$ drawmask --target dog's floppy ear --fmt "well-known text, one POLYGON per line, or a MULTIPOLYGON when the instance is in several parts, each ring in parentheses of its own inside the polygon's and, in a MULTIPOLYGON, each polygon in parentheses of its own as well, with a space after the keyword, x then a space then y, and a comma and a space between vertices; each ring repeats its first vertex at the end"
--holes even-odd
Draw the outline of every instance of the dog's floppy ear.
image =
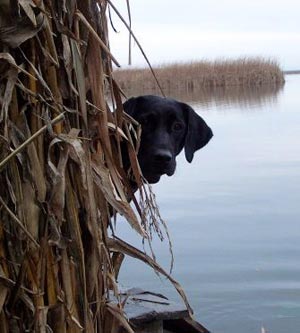
POLYGON ((134 118, 134 116, 136 109, 138 98, 134 97, 132 97, 126 101, 123 105, 124 110, 126 113, 134 118))
POLYGON ((193 161, 194 152, 202 148, 209 142, 213 135, 213 132, 203 119, 188 105, 184 103, 180 103, 184 111, 187 122, 187 130, 184 147, 185 149, 185 154, 186 160, 190 163, 193 161))

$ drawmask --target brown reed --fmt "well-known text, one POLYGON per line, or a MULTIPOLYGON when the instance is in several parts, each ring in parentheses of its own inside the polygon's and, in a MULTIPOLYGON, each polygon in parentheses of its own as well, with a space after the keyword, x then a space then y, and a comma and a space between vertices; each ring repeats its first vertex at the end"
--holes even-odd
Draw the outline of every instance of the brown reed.
MULTIPOLYGON (((199 61, 184 63, 163 64, 155 68, 155 72, 161 85, 165 91, 173 91, 180 90, 187 91, 198 90, 202 88, 239 86, 261 86, 267 84, 284 84, 284 75, 278 64, 275 60, 262 58, 246 58, 215 60, 217 61, 199 61)), ((143 68, 130 68, 126 69, 119 69, 114 72, 114 77, 119 83, 122 89, 133 91, 137 89, 147 91, 151 91, 156 90, 156 85, 148 70, 143 68)))

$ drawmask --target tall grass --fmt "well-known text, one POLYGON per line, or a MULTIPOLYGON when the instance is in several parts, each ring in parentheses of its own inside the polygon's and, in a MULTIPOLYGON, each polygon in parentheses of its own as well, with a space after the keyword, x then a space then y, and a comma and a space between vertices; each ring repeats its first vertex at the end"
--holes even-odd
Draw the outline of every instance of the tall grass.
MULTIPOLYGON (((196 62, 167 64, 156 67, 155 71, 159 81, 163 88, 166 92, 170 91, 181 90, 187 91, 198 90, 202 88, 238 86, 259 86, 267 84, 282 84, 284 81, 284 75, 277 62, 271 59, 259 58, 240 58, 235 60, 200 61, 196 62)), ((114 76, 116 80, 120 83, 121 88, 133 91, 137 89, 147 91, 156 91, 157 87, 148 69, 132 68, 134 69, 120 69, 115 71, 114 76)))

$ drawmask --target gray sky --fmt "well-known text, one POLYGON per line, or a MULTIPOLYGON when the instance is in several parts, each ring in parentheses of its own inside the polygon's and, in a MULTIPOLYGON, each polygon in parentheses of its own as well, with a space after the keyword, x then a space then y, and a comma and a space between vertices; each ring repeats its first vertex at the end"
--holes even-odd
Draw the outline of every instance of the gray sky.
MULTIPOLYGON (((242 56, 262 56, 275 58, 284 69, 300 69, 300 1, 294 0, 277 1, 265 0, 240 1, 236 0, 211 0, 207 1, 197 0, 130 0, 132 19, 132 28, 138 38, 151 62, 155 64, 168 63, 176 61, 185 61, 207 59, 212 60, 222 58, 236 58, 242 56)), ((112 51, 122 65, 126 67, 128 56, 128 33, 122 23, 113 14, 113 21, 118 33, 111 32, 110 39, 112 51)), ((139 66, 145 63, 135 43, 133 49, 133 65, 139 66)), ((127 19, 126 0, 113 0, 113 2, 127 19)))

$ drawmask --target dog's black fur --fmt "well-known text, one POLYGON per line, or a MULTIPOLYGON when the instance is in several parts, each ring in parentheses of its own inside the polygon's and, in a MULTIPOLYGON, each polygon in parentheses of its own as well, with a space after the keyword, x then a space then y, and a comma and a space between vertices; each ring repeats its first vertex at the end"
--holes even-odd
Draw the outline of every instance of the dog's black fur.
POLYGON ((185 156, 188 162, 192 162, 195 151, 199 150, 207 144, 213 135, 212 131, 201 117, 188 105, 173 99, 150 95, 129 98, 123 105, 124 111, 140 123, 142 128, 141 143, 138 154, 138 158, 141 169, 144 176, 149 183, 156 183, 164 173, 170 176, 174 174, 176 166, 176 157, 184 147, 185 151, 185 156))

